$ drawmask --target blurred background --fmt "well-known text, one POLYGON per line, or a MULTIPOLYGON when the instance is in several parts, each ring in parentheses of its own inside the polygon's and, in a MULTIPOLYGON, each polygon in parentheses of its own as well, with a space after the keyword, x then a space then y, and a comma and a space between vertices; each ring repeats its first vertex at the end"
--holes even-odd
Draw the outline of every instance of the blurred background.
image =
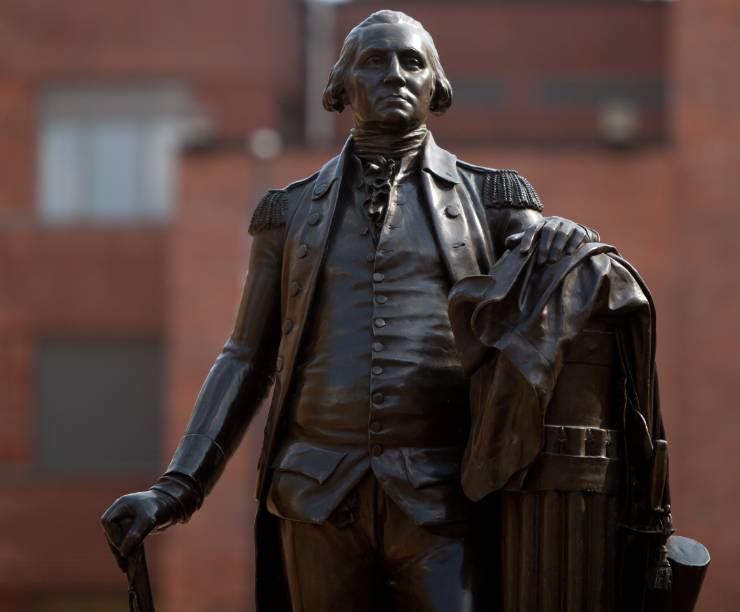
MULTIPOLYGON (((430 124, 438 143, 474 164, 516 168, 535 184, 549 213, 574 218, 597 229, 639 268, 654 293, 659 317, 658 342, 664 413, 670 442, 675 526, 709 546, 713 557, 699 609, 705 612, 740 610, 740 523, 735 519, 740 490, 739 331, 740 255, 736 249, 740 231, 740 7, 736 0, 456 0, 327 2, 290 0, 4 0, 0 1, 0 515, 0 612, 113 612, 126 610, 125 584, 105 546, 98 516, 118 495, 145 487, 164 469, 184 427, 201 382, 229 332, 247 265, 249 217, 263 192, 309 175, 338 150, 347 134, 349 118, 325 113, 319 103, 328 72, 347 30, 375 9, 396 8, 420 19, 434 36, 456 96, 451 112, 430 124)), ((218 487, 191 522, 149 540, 154 587, 162 611, 252 611, 254 476, 262 425, 256 422, 218 487)))

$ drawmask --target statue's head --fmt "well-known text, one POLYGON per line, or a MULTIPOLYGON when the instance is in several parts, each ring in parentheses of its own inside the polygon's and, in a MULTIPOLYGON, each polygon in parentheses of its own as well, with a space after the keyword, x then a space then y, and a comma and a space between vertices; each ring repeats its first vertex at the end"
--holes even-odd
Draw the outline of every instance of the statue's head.
POLYGON ((412 129, 424 123, 430 113, 442 114, 450 107, 452 100, 452 88, 445 74, 432 38, 420 23, 402 12, 383 10, 373 14, 353 28, 345 39, 339 58, 332 71, 322 100, 326 110, 341 112, 347 105, 351 108, 355 125, 374 128, 391 132, 412 129))

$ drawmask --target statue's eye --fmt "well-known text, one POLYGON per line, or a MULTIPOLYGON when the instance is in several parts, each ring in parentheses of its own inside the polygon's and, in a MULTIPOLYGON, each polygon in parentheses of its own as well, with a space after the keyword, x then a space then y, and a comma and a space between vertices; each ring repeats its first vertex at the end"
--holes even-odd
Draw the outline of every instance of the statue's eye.
POLYGON ((419 56, 415 54, 408 54, 404 59, 405 66, 416 69, 420 69, 424 67, 424 60, 419 56))
POLYGON ((365 64, 371 66, 376 66, 381 64, 382 63, 382 59, 380 55, 374 54, 366 57, 364 61, 365 64))

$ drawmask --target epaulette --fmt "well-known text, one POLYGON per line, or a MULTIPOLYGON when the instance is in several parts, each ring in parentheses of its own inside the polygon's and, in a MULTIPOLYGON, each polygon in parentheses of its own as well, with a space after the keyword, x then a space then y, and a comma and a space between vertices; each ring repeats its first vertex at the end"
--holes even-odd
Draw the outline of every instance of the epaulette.
POLYGON ((252 216, 248 231, 250 235, 255 235, 267 230, 285 225, 286 219, 286 192, 283 190, 270 190, 263 197, 257 206, 252 216))
POLYGON ((508 208, 531 209, 541 212, 543 207, 539 197, 533 186, 523 177, 514 170, 504 169, 502 170, 495 170, 487 174, 484 181, 483 198, 486 206, 497 208, 508 208))

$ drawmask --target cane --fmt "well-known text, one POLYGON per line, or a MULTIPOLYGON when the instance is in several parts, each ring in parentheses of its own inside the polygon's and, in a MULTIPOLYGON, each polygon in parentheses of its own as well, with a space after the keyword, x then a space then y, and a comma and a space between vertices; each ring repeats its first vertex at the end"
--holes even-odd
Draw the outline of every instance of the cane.
MULTIPOLYGON (((130 612, 155 612, 145 552, 143 543, 136 547, 128 557, 124 557, 110 537, 107 538, 109 547, 117 562, 120 569, 127 574, 128 584, 128 599, 130 612)), ((120 543, 128 529, 128 525, 119 525, 115 523, 111 526, 116 530, 115 540, 120 543)))

